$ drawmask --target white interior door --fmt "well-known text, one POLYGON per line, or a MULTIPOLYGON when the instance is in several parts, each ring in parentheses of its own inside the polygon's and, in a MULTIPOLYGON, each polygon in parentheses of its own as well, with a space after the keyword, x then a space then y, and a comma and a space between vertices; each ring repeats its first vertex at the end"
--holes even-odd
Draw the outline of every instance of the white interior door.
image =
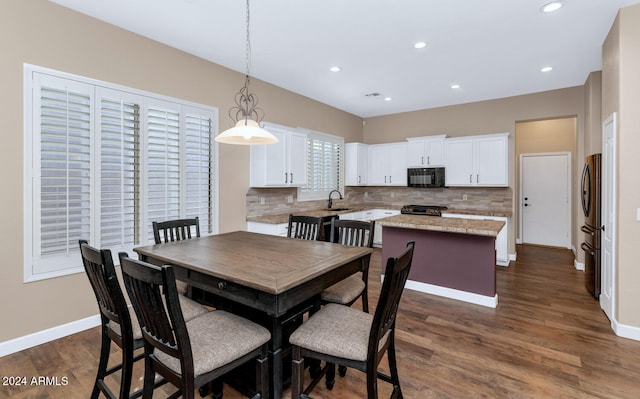
POLYGON ((601 194, 602 201, 601 208, 601 216, 603 229, 601 236, 601 283, 600 304, 602 309, 610 320, 614 320, 615 284, 615 233, 616 228, 615 223, 615 205, 616 183, 615 175, 616 155, 616 114, 614 113, 603 123, 602 183, 601 194))
POLYGON ((520 203, 521 237, 523 243, 570 248, 570 153, 553 153, 549 154, 521 154, 521 192, 520 203))

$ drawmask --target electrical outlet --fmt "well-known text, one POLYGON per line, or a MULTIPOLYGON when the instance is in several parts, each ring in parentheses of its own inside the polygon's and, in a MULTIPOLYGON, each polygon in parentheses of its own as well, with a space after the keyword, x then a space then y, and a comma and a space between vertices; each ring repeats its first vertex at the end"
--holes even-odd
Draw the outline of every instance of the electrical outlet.
POLYGON ((290 194, 287 198, 287 202, 289 203, 293 203, 293 196, 291 195, 290 194))
POLYGON ((364 194, 364 198, 368 198, 369 195, 368 192, 365 192, 364 194))
POLYGON ((391 198, 395 198, 395 192, 391 192, 390 194, 391 198))
POLYGON ((463 194, 462 199, 463 201, 467 201, 468 199, 468 198, 467 194, 463 194))
POLYGON ((260 197, 260 203, 261 205, 265 205, 266 202, 264 197, 260 197))

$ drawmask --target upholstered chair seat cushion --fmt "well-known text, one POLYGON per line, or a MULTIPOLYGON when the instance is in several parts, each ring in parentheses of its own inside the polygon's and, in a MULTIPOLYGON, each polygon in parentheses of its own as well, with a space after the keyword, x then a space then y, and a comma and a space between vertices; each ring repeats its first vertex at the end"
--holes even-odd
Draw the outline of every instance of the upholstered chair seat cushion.
MULTIPOLYGON (((207 308, 193 300, 182 295, 178 295, 185 322, 209 312, 207 308)), ((133 337, 135 340, 142 339, 142 334, 140 324, 131 304, 128 308, 130 315, 132 326, 133 337)), ((117 335, 121 335, 120 324, 110 321, 109 326, 117 335)))
POLYGON ((322 292, 321 297, 322 301, 342 304, 349 304, 361 295, 366 288, 366 285, 362 279, 361 275, 359 272, 358 274, 350 276, 333 285, 322 292))
MULTIPOLYGON (((186 323, 187 330, 190 338, 194 364, 194 375, 198 376, 227 364, 239 358, 264 344, 270 340, 271 336, 268 330, 261 326, 246 319, 224 311, 216 310, 195 318, 186 323)), ((170 356, 156 349, 155 355, 159 361, 175 372, 180 373, 180 360, 170 356)))
MULTIPOLYGON (((313 351, 337 357, 358 361, 365 361, 367 357, 368 341, 373 319, 373 315, 361 311, 347 306, 330 303, 325 306, 306 321, 291 335, 289 340, 291 344, 313 351)), ((388 338, 387 334, 379 345, 383 345, 388 338)))

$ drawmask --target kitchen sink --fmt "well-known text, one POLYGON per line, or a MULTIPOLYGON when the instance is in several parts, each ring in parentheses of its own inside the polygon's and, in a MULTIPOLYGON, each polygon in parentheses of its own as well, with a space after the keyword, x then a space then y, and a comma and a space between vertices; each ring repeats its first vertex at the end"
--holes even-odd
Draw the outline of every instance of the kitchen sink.
POLYGON ((326 208, 323 210, 328 211, 344 211, 351 210, 351 208, 326 208))

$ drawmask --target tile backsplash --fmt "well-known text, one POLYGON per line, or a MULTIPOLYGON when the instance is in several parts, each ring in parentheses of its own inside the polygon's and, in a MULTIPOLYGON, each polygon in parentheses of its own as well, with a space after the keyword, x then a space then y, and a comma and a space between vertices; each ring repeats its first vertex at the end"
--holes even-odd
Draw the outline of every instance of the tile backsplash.
MULTIPOLYGON (((345 188, 344 199, 340 201, 334 193, 333 207, 390 207, 399 208, 404 205, 410 204, 433 205, 444 205, 457 210, 477 210, 499 212, 507 214, 512 213, 512 191, 510 187, 500 188, 487 188, 465 187, 431 189, 404 187, 360 187, 350 186, 345 188)), ((246 195, 246 203, 247 217, 291 213, 327 207, 327 200, 307 201, 297 201, 297 188, 250 188, 246 195)))

